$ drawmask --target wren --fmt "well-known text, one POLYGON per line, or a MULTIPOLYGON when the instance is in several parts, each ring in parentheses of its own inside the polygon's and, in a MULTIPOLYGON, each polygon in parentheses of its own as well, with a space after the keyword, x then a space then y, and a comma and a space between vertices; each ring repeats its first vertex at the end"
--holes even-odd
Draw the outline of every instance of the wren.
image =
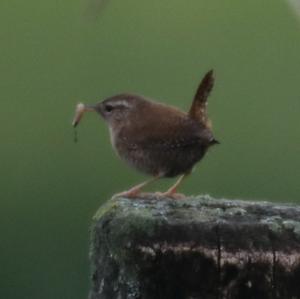
POLYGON ((77 126, 85 111, 93 111, 98 112, 108 125, 112 145, 119 157, 125 161, 134 168, 153 177, 149 180, 138 185, 118 195, 129 197, 136 197, 141 191, 142 187, 160 178, 181 176, 177 182, 167 191, 161 194, 168 197, 176 197, 177 188, 185 176, 189 174, 197 162, 201 160, 211 146, 219 143, 212 134, 211 123, 207 114, 207 99, 213 87, 214 82, 213 71, 209 71, 202 80, 196 92, 189 112, 185 113, 174 107, 159 103, 138 95, 125 93, 114 96, 92 105, 78 104, 72 126, 77 126))

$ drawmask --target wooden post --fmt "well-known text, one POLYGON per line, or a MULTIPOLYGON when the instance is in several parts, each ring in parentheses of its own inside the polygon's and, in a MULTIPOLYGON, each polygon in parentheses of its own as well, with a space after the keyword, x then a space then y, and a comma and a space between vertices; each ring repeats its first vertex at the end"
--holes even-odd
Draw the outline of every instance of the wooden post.
POLYGON ((153 194, 139 199, 116 198, 109 201, 101 207, 95 216, 92 231, 91 258, 92 268, 92 285, 89 299, 251 299, 300 299, 300 207, 293 205, 279 205, 266 202, 250 202, 234 200, 213 199, 208 196, 193 197, 185 200, 157 199, 153 194))

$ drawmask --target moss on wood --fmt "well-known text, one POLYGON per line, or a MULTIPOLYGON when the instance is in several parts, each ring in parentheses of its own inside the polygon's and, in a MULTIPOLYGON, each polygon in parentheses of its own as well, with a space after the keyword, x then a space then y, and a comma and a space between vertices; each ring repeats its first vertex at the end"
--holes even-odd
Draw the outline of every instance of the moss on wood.
POLYGON ((266 202, 252 202, 218 199, 214 199, 208 196, 200 196, 184 200, 158 199, 153 194, 149 196, 137 199, 116 198, 109 201, 99 209, 94 218, 92 230, 91 258, 93 278, 90 299, 208 299, 212 298, 237 299, 300 298, 300 207, 292 205, 277 205, 266 202))

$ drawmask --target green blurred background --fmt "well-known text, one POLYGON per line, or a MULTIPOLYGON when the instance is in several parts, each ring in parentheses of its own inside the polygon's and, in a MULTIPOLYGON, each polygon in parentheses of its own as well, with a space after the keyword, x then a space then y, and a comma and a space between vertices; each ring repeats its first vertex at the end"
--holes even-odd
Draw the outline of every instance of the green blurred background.
MULTIPOLYGON (((182 191, 188 194, 208 193, 216 197, 237 198, 291 202, 299 202, 299 164, 300 144, 299 131, 300 91, 300 24, 287 3, 279 0, 259 0, 247 1, 233 0, 217 1, 205 0, 171 1, 111 0, 98 17, 95 4, 77 0, 29 1, 0 0, 0 47, 1 135, 0 228, 0 297, 18 299, 87 298, 89 283, 88 248, 90 219, 99 206, 113 194, 143 180, 143 176, 128 168, 116 158, 111 148, 106 127, 93 113, 86 116, 78 129, 79 142, 74 144, 71 123, 75 105, 78 101, 95 102, 114 94, 125 91, 140 93, 186 109, 188 108, 198 83, 207 70, 214 67, 216 75, 216 85, 210 100, 209 112, 214 124, 215 135, 222 145, 214 147, 183 186, 182 191)), ((165 179, 150 190, 165 189, 174 181, 165 179)))

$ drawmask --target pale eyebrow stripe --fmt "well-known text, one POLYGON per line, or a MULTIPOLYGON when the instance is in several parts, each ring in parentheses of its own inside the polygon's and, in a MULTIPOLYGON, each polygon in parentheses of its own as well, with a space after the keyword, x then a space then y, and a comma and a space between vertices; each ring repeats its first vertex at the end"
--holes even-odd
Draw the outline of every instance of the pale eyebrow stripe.
POLYGON ((129 101, 123 100, 120 100, 112 102, 110 104, 115 107, 118 106, 124 106, 128 108, 132 107, 131 106, 128 102, 129 101))

